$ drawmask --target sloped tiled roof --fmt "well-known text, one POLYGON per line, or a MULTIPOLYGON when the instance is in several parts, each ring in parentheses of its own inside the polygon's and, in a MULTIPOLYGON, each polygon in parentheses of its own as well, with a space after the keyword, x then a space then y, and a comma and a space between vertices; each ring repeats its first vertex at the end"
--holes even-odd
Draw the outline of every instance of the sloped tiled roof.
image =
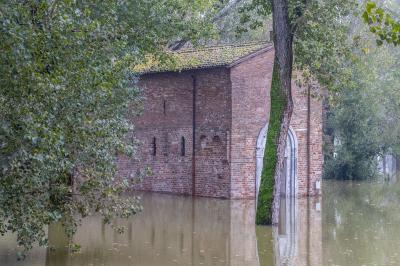
POLYGON ((245 57, 265 48, 272 46, 272 43, 262 42, 258 42, 256 43, 237 44, 225 45, 211 46, 195 49, 185 49, 175 52, 168 52, 167 54, 170 59, 165 62, 160 63, 152 58, 148 57, 145 64, 138 65, 133 68, 134 72, 143 74, 148 73, 176 71, 214 67, 221 66, 227 66, 245 57))

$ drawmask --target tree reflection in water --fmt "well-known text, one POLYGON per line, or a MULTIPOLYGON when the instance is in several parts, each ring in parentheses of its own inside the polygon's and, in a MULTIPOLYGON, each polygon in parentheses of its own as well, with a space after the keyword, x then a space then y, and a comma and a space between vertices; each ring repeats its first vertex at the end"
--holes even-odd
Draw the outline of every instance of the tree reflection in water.
POLYGON ((83 246, 79 252, 74 252, 68 247, 69 243, 60 225, 49 226, 49 242, 56 250, 35 248, 24 262, 16 261, 15 239, 11 236, 0 240, 0 265, 24 266, 28 265, 35 266, 44 265, 48 266, 119 265, 157 266, 196 265, 236 266, 303 265, 321 265, 318 259, 312 258, 308 264, 308 253, 313 257, 322 257, 316 254, 321 248, 319 211, 306 212, 307 205, 304 200, 283 200, 282 225, 274 230, 270 227, 255 227, 255 200, 229 200, 183 197, 168 195, 144 193, 143 198, 144 211, 130 220, 118 220, 116 224, 126 226, 125 234, 118 234, 108 226, 104 225, 98 216, 90 217, 84 220, 73 241, 83 246), (296 212, 294 202, 300 207, 296 212), (309 224, 312 230, 307 230, 309 224), (315 245, 312 241, 318 241, 315 245))
POLYGON ((400 238, 400 184, 390 182, 375 182, 325 181, 326 188, 324 196, 323 235, 324 244, 323 248, 324 260, 324 265, 340 265, 344 266, 361 265, 371 266, 374 265, 400 265, 400 254, 399 250, 400 238))
MULTIPOLYGON (((281 200, 280 223, 279 227, 269 228, 271 236, 270 242, 273 243, 273 251, 270 256, 262 256, 265 252, 265 246, 260 247, 260 241, 258 241, 259 246, 258 251, 260 261, 260 265, 289 266, 322 266, 322 232, 321 209, 321 198, 316 198, 308 199, 282 196, 281 200)), ((266 232, 268 227, 264 227, 263 230, 257 228, 257 237, 260 239, 262 235, 266 232)), ((267 239, 264 237, 264 241, 267 239)))
MULTIPOLYGON (((65 248, 68 242, 59 226, 49 226, 49 234, 50 244, 56 246, 56 250, 44 252, 42 248, 35 248, 25 262, 29 265, 52 265, 56 266, 105 265, 173 266, 180 265, 217 265, 258 266, 256 234, 254 222, 255 208, 255 202, 251 200, 229 200, 183 197, 169 195, 142 193, 144 211, 131 219, 116 221, 118 225, 126 226, 126 233, 118 234, 109 227, 104 225, 99 216, 88 217, 79 228, 74 241, 82 246, 80 252, 74 253, 69 249, 65 248), (39 260, 30 260, 39 256, 39 260)), ((10 237, 6 240, 0 238, 0 265, 21 265, 15 258, 15 238, 10 237)))
POLYGON ((254 226, 255 202, 184 197, 155 194, 143 194, 144 212, 131 219, 116 221, 120 225, 125 225, 127 229, 124 234, 115 233, 109 226, 105 226, 99 217, 90 217, 84 220, 74 240, 83 246, 78 254, 65 247, 68 242, 59 226, 49 226, 49 241, 58 248, 54 251, 36 247, 25 261, 16 261, 16 238, 11 235, 1 236, 0 241, 0 265, 23 266, 66 266, 101 265, 174 266, 178 265, 255 266, 309 266, 400 265, 400 254, 398 250, 400 239, 400 183, 373 182, 323 181, 323 199, 282 199, 281 226, 275 228, 254 226))

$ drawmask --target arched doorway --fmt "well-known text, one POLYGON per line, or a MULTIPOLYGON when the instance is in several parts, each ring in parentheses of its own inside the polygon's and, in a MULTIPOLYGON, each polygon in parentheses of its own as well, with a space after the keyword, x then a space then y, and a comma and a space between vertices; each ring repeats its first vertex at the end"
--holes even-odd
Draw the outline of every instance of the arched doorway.
MULTIPOLYGON (((298 195, 297 194, 297 139, 294 132, 292 128, 289 128, 285 152, 285 158, 283 170, 283 179, 281 185, 281 195, 290 197, 298 195)), ((263 165, 264 152, 265 150, 267 133, 268 129, 268 122, 261 130, 258 137, 256 147, 256 195, 258 196, 261 180, 261 176, 263 165)))
MULTIPOLYGON (((274 236, 275 242, 274 247, 276 254, 276 265, 293 265, 292 261, 297 251, 296 243, 298 238, 297 217, 296 203, 297 205, 296 197, 298 189, 297 180, 297 139, 295 133, 292 128, 289 128, 285 151, 285 155, 284 164, 281 170, 282 174, 279 217, 279 227, 274 229, 274 236)), ((256 157, 256 195, 258 196, 261 181, 261 177, 268 127, 267 123, 260 132, 257 140, 256 157)))

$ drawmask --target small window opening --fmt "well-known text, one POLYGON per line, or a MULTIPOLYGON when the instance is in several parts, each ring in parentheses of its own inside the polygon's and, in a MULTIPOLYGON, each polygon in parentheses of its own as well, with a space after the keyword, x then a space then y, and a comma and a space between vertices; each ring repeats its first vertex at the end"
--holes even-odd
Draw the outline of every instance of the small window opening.
POLYGON ((152 146, 152 155, 155 156, 156 156, 157 150, 157 146, 156 139, 157 138, 153 137, 152 146))
POLYGON ((213 138, 213 142, 215 142, 219 143, 221 140, 219 136, 217 135, 216 134, 213 138))
POLYGON ((181 137, 181 156, 185 156, 185 145, 186 147, 185 138, 184 137, 181 137))
POLYGON ((201 135, 200 138, 200 145, 202 149, 206 148, 207 143, 206 142, 206 136, 205 135, 201 135))
POLYGON ((163 114, 166 115, 166 100, 163 100, 163 114))
POLYGON ((169 148, 169 143, 170 145, 169 141, 168 134, 167 132, 164 132, 162 138, 163 138, 162 141, 162 152, 164 156, 168 156, 169 148))

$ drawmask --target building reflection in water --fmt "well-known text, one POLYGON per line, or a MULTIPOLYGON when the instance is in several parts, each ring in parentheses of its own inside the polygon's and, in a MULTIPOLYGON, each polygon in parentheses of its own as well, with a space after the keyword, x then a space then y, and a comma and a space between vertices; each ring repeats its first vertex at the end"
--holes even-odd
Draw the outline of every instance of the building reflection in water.
POLYGON ((377 158, 378 164, 378 170, 380 174, 381 172, 383 179, 384 179, 392 183, 393 184, 397 182, 399 175, 399 168, 398 164, 400 164, 400 159, 396 158, 394 155, 390 154, 386 154, 377 158))
POLYGON ((162 266, 191 265, 258 266, 302 265, 321 266, 321 219, 318 200, 308 203, 304 199, 290 200, 282 199, 281 225, 274 230, 270 227, 258 227, 254 225, 255 201, 206 199, 155 194, 143 194, 144 211, 131 219, 117 221, 117 224, 125 226, 127 231, 123 234, 119 234, 109 227, 103 224, 100 217, 90 217, 84 220, 73 241, 81 245, 81 250, 75 254, 68 247, 69 243, 60 225, 49 226, 49 242, 56 250, 46 250, 36 247, 22 264, 15 259, 15 238, 0 238, 0 265, 16 265, 47 266, 114 265, 162 266), (298 211, 292 204, 298 204, 298 211))
POLYGON ((297 178, 297 156, 295 136, 291 132, 288 136, 288 140, 285 151, 285 157, 284 164, 282 168, 282 180, 280 189, 281 193, 280 202, 279 226, 272 229, 273 244, 274 250, 274 265, 279 266, 293 265, 300 266, 322 266, 322 237, 321 198, 297 198, 297 193, 299 184, 297 178))
POLYGON ((150 194, 143 194, 144 212, 129 220, 119 220, 117 223, 128 228, 124 234, 118 234, 108 226, 104 225, 99 217, 91 217, 85 220, 75 236, 74 242, 79 243, 82 247, 80 252, 74 254, 65 249, 65 237, 56 225, 49 228, 50 241, 57 246, 57 251, 47 251, 46 265, 116 265, 138 265, 142 266, 169 265, 217 265, 258 266, 257 247, 254 220, 255 209, 254 201, 236 201, 200 198, 194 200, 190 197, 180 197, 168 195, 150 194))
POLYGON ((273 266, 294 265, 298 266, 343 265, 349 266, 360 265, 400 265, 398 246, 400 242, 400 183, 380 182, 331 181, 325 180, 324 185, 324 197, 321 210, 321 200, 317 198, 309 200, 305 199, 282 198, 281 226, 274 228, 270 227, 254 226, 254 201, 236 201, 209 199, 198 199, 146 193, 143 197, 144 212, 131 219, 118 222, 127 227, 126 233, 121 235, 114 232, 109 226, 105 226, 99 217, 91 217, 83 221, 74 241, 82 245, 81 252, 73 253, 67 247, 68 243, 60 226, 49 226, 49 242, 58 249, 52 251, 36 247, 25 261, 16 261, 16 237, 12 235, 0 236, 0 265, 15 266, 117 265, 161 266, 168 265, 210 265, 273 266))
POLYGON ((298 198, 287 196, 281 196, 280 223, 278 227, 273 229, 274 249, 274 265, 279 266, 322 266, 322 231, 321 208, 321 198, 298 198))

